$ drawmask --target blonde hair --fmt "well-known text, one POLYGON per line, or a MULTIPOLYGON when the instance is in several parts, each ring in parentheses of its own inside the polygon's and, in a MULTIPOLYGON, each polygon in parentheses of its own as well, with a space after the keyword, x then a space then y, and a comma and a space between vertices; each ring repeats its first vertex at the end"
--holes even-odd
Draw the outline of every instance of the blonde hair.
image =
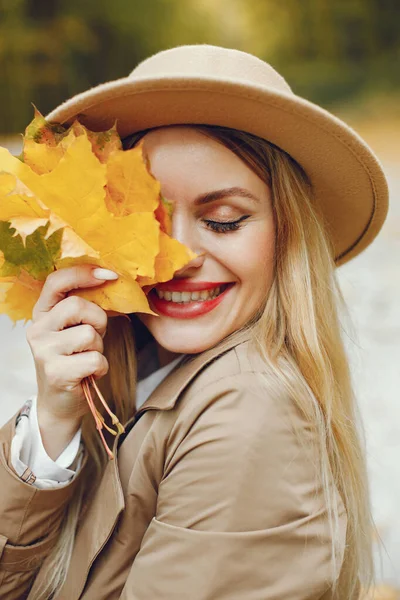
MULTIPOLYGON (((347 359, 342 339, 338 308, 343 302, 336 278, 333 250, 324 229, 323 219, 314 200, 310 183, 302 168, 283 150, 264 140, 244 132, 216 126, 192 125, 198 130, 232 150, 271 188, 276 235, 275 276, 265 304, 252 321, 253 340, 265 362, 269 381, 288 390, 294 402, 317 431, 320 461, 319 470, 331 523, 332 540, 332 571, 336 571, 336 547, 339 506, 332 480, 339 492, 347 514, 347 535, 343 567, 334 589, 335 598, 339 600, 358 598, 360 582, 367 589, 373 580, 372 544, 373 524, 370 511, 364 447, 359 430, 359 422, 347 359)), ((132 315, 135 327, 125 318, 110 319, 105 340, 105 352, 110 364, 109 373, 98 383, 122 422, 135 414, 136 354, 146 333, 137 318, 132 315)), ((84 502, 89 489, 85 488, 76 494, 66 512, 64 526, 56 548, 42 566, 41 577, 45 587, 33 589, 37 600, 47 599, 63 585, 71 556, 82 497, 84 502)), ((85 420, 83 436, 89 457, 88 467, 94 476, 82 479, 82 486, 90 479, 94 486, 101 476, 106 458, 92 422, 90 418, 85 420)), ((148 132, 144 131, 127 138, 124 147, 132 147, 148 132)))

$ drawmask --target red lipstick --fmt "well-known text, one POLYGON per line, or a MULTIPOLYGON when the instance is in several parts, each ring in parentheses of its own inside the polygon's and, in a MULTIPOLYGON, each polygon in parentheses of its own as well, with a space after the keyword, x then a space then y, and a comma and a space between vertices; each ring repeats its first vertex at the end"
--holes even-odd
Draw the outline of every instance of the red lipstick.
POLYGON ((187 280, 174 281, 157 284, 156 288, 165 291, 191 291, 189 292, 211 289, 218 287, 226 287, 217 297, 207 300, 195 300, 183 303, 179 303, 159 298, 154 288, 148 293, 148 298, 151 308, 161 315, 182 319, 190 319, 200 316, 209 312, 218 306, 226 297, 230 290, 234 286, 234 282, 191 282, 187 280))

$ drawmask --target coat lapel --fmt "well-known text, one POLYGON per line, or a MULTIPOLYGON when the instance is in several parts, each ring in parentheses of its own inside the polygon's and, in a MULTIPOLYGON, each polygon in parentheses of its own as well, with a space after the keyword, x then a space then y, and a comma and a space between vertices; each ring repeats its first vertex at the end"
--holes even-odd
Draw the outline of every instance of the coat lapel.
POLYGON ((168 375, 157 387, 142 405, 135 415, 135 421, 147 410, 167 410, 172 409, 175 405, 177 400, 184 389, 199 372, 207 365, 215 359, 230 349, 250 339, 250 329, 245 329, 234 333, 220 342, 215 346, 201 353, 193 355, 187 355, 168 375))

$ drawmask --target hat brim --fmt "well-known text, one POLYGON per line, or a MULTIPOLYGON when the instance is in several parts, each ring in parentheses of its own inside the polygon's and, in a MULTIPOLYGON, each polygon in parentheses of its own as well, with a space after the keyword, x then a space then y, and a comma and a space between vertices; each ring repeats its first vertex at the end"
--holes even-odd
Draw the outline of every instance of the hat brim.
POLYGON ((51 112, 46 118, 53 122, 69 124, 76 118, 90 129, 100 131, 111 127, 116 121, 120 137, 148 128, 178 124, 203 124, 223 126, 246 131, 272 142, 292 156, 304 169, 311 181, 317 203, 321 208, 327 230, 333 244, 336 265, 341 265, 357 255, 371 243, 381 228, 388 211, 388 187, 382 168, 375 155, 358 134, 342 121, 318 106, 298 96, 228 79, 191 77, 170 78, 125 78, 100 85, 70 99, 51 112))

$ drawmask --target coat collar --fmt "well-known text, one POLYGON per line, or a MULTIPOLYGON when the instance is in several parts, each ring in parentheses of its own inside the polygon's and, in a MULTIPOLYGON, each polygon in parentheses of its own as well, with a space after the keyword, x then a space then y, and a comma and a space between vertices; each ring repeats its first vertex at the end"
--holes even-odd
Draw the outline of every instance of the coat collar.
POLYGON ((233 333, 213 347, 198 354, 191 355, 187 355, 174 368, 149 396, 136 413, 135 417, 135 421, 147 410, 167 410, 172 409, 175 405, 177 400, 182 392, 196 375, 208 364, 232 348, 251 339, 251 332, 250 328, 246 328, 233 333))

